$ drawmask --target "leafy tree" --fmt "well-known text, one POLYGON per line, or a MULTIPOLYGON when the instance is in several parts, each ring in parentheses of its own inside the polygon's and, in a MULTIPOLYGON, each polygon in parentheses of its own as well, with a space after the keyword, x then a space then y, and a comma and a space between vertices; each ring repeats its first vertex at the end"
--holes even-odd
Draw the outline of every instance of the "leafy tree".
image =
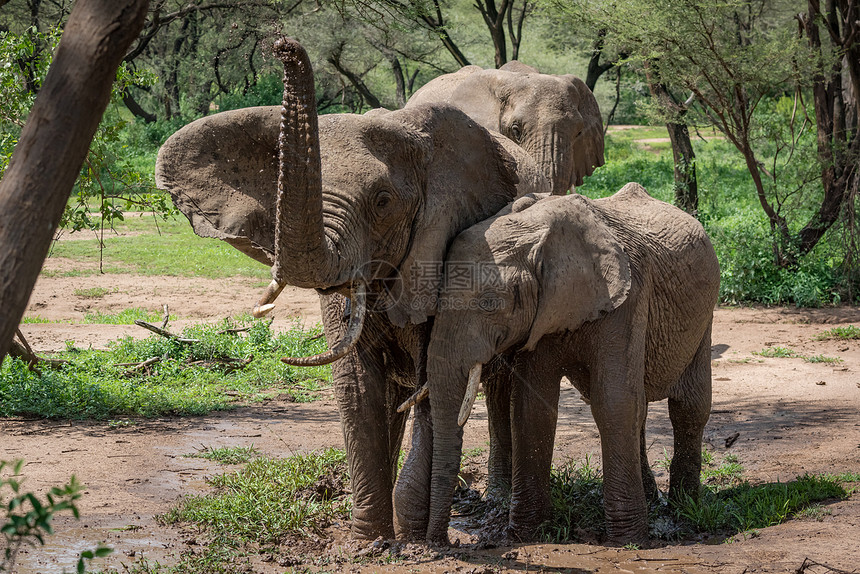
POLYGON ((112 84, 123 55, 141 27, 149 0, 78 0, 56 53, 52 68, 46 76, 0 184, 0 283, 0 361, 5 356, 12 336, 22 316, 50 244, 52 234, 58 223, 101 117, 109 101, 112 84))
POLYGON ((809 0, 806 11, 798 16, 796 2, 773 0, 727 0, 717 3, 706 0, 638 0, 629 2, 565 0, 565 8, 604 25, 617 44, 624 46, 638 62, 651 62, 649 84, 666 87, 667 92, 692 93, 691 105, 698 120, 715 124, 743 156, 751 177, 757 199, 768 218, 774 238, 774 259, 778 266, 791 267, 810 251, 840 215, 845 199, 856 192, 860 175, 856 167, 860 158, 856 95, 860 89, 859 49, 860 6, 849 0, 829 0, 822 7, 817 0, 809 0), (815 174, 803 168, 809 159, 817 159, 815 174), (780 97, 792 97, 791 106, 778 108, 780 97), (850 80, 843 86, 842 75, 850 80))

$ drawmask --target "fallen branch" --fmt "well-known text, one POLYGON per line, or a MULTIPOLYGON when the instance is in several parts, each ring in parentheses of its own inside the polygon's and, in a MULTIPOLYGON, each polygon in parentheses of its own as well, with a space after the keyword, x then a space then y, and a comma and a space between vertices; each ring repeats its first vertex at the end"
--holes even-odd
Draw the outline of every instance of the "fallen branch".
POLYGON ((132 367, 125 371, 122 376, 126 377, 131 375, 140 370, 146 370, 148 375, 149 367, 152 365, 161 361, 161 357, 152 357, 144 361, 137 363, 119 363, 114 366, 127 366, 132 367))
POLYGON ((9 352, 10 356, 19 358, 28 362, 28 368, 35 372, 37 366, 45 365, 50 368, 55 369, 70 362, 60 359, 52 359, 40 357, 34 353, 19 327, 16 331, 16 335, 20 341, 12 340, 9 352))
POLYGON ((193 361, 188 363, 187 367, 197 366, 206 367, 210 367, 214 366, 225 367, 224 372, 228 374, 237 370, 241 370, 254 360, 254 355, 250 355, 247 359, 241 359, 226 357, 193 361))
POLYGON ((814 561, 806 557, 801 566, 794 572, 797 574, 805 574, 807 568, 816 567, 821 567, 827 569, 827 571, 836 574, 855 574, 857 570, 848 571, 835 568, 831 566, 814 561))
POLYGON ((133 322, 137 325, 166 338, 174 340, 181 343, 194 343, 201 342, 197 339, 183 338, 164 329, 143 321, 137 320, 133 322))
POLYGON ((230 328, 222 330, 216 332, 216 334, 234 334, 242 332, 246 332, 251 329, 250 325, 245 327, 237 328, 230 328))

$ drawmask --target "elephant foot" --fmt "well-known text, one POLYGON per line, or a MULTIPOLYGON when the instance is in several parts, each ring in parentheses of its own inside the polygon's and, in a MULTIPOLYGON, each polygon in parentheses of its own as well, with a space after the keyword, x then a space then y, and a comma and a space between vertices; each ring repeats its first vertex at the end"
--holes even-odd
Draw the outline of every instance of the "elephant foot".
POLYGON ((634 544, 640 547, 647 547, 649 543, 649 537, 647 520, 638 520, 633 523, 615 524, 608 521, 607 526, 607 546, 625 546, 630 544, 634 544))
POLYGON ((419 517, 407 517, 398 515, 396 516, 394 529, 397 540, 413 542, 424 540, 427 534, 427 525, 428 523, 427 516, 419 517))
POLYGON ((511 508, 506 533, 509 540, 520 542, 527 542, 536 540, 541 526, 545 522, 550 518, 550 510, 548 506, 542 505, 533 508, 529 511, 523 512, 521 501, 519 504, 514 504, 511 508))
POLYGON ((393 526, 390 522, 386 523, 383 521, 373 521, 354 517, 351 526, 351 533, 354 538, 361 540, 375 540, 380 537, 387 540, 394 539, 395 534, 393 526))

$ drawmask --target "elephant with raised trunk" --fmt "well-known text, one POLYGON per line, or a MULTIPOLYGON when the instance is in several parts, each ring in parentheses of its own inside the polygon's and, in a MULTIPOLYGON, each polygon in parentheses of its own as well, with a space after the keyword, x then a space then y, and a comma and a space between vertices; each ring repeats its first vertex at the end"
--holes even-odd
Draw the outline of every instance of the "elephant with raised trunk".
MULTIPOLYGON (((461 233, 451 246, 428 351, 428 383, 433 425, 433 453, 428 541, 445 544, 450 510, 461 455, 462 429, 474 401, 484 364, 490 369, 502 362, 514 375, 485 381, 490 420, 498 448, 509 448, 511 492, 509 531, 516 538, 529 538, 550 512, 549 481, 561 377, 566 376, 589 402, 601 436, 605 512, 610 540, 618 542, 642 541, 648 537, 646 491, 657 492, 645 452, 644 431, 647 403, 667 399, 674 437, 669 499, 698 495, 702 436, 711 406, 710 340, 713 311, 718 296, 719 269, 714 250, 700 223, 683 211, 650 197, 640 185, 631 183, 609 198, 592 200, 577 195, 522 198, 493 217, 461 233), (469 269, 479 271, 472 282, 461 279, 469 269)), ((490 454, 503 459, 507 453, 490 454)))
POLYGON ((531 159, 514 144, 483 129, 461 111, 448 105, 429 105, 368 116, 345 114, 316 117, 312 70, 305 51, 294 41, 282 40, 275 49, 285 66, 284 111, 274 106, 223 112, 191 123, 169 138, 159 152, 155 178, 160 188, 168 190, 199 236, 220 238, 257 260, 273 266, 273 281, 256 307, 258 313, 267 311, 285 284, 319 290, 325 331, 332 350, 322 356, 289 361, 294 364, 319 364, 333 361, 333 381, 345 441, 353 493, 353 532, 360 537, 395 536, 394 506, 404 510, 396 519, 399 536, 425 535, 431 458, 428 405, 416 408, 412 452, 394 497, 407 503, 393 505, 398 458, 407 414, 395 411, 424 379, 423 370, 431 316, 448 242, 462 230, 490 216, 519 195, 550 189, 531 159), (364 312, 370 304, 377 312, 364 312))
POLYGON ((534 68, 513 60, 501 68, 484 70, 474 65, 465 67, 454 73, 439 76, 422 87, 407 101, 406 108, 440 101, 456 106, 485 128, 498 132, 517 144, 532 157, 551 183, 553 193, 563 195, 573 186, 581 185, 584 177, 590 175, 595 168, 604 164, 604 141, 601 115, 595 98, 584 82, 575 76, 541 74, 534 68))

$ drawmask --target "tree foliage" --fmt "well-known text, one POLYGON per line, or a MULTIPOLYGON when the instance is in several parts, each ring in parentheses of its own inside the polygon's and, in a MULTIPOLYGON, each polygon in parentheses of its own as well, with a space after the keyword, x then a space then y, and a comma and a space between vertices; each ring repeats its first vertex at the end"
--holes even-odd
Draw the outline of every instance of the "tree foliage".
POLYGON ((800 258, 809 253, 842 212, 843 205, 857 193, 859 175, 856 168, 860 155, 856 94, 860 85, 860 58, 858 54, 858 5, 848 0, 828 0, 825 6, 811 0, 801 14, 797 2, 777 0, 725 0, 717 3, 706 0, 638 0, 629 2, 568 0, 563 4, 568 11, 610 30, 613 41, 630 53, 633 64, 647 63, 652 80, 683 96, 691 93, 695 114, 684 121, 715 125, 742 155, 747 165, 757 199, 768 218, 773 234, 774 259, 779 266, 795 266, 800 258), (813 162, 815 170, 805 169, 813 162))

